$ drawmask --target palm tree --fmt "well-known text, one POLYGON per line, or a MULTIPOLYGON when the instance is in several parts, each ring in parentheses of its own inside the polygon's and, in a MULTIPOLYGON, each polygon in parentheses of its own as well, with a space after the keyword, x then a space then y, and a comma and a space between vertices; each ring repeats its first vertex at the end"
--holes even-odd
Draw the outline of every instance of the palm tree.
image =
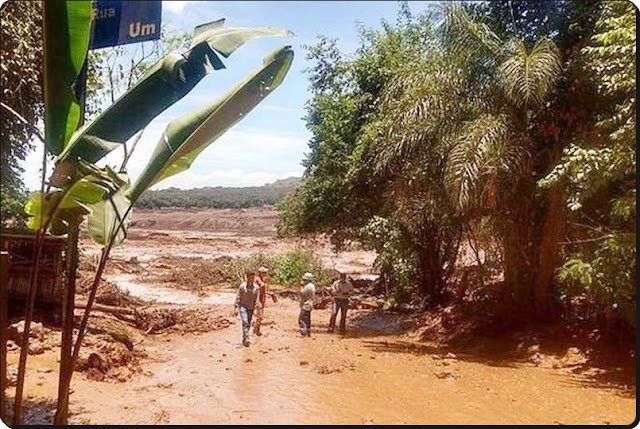
MULTIPOLYGON (((414 162, 428 173, 431 189, 440 185, 447 191, 433 200, 431 205, 453 207, 456 220, 465 226, 470 220, 488 215, 497 222, 504 255, 505 280, 517 302, 535 299, 537 309, 541 314, 547 312, 554 265, 553 247, 559 232, 560 220, 558 207, 561 203, 558 193, 553 191, 541 199, 536 196, 536 177, 555 155, 549 156, 548 152, 559 152, 553 141, 541 137, 538 127, 562 73, 560 53, 554 42, 547 38, 541 38, 530 48, 517 36, 505 42, 487 26, 473 20, 463 7, 453 5, 445 7, 440 46, 434 47, 431 55, 396 76, 388 85, 381 109, 388 119, 383 141, 376 150, 379 169, 383 169, 414 162)), ((441 209, 437 222, 445 222, 445 214, 441 209)))

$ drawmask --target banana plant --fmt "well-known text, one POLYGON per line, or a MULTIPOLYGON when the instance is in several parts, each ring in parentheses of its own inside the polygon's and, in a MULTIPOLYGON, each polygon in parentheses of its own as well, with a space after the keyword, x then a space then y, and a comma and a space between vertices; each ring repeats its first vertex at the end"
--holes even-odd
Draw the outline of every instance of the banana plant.
MULTIPOLYGON (((86 166, 98 162, 115 149, 125 144, 130 138, 143 129, 158 115, 189 93, 204 76, 213 71, 226 68, 221 58, 227 58, 240 47, 253 38, 271 36, 292 36, 291 31, 275 28, 225 28, 223 19, 195 27, 191 46, 183 53, 171 52, 151 66, 135 85, 95 119, 76 131, 72 135, 55 141, 63 141, 63 149, 58 152, 58 145, 47 146, 48 151, 56 155, 55 168, 49 183, 59 189, 54 197, 45 196, 54 201, 60 200, 63 204, 40 204, 40 207, 50 209, 45 215, 33 210, 33 199, 41 199, 43 195, 33 194, 30 199, 31 207, 27 212, 31 217, 28 224, 33 227, 42 226, 42 221, 35 221, 36 217, 41 218, 45 225, 55 225, 51 233, 65 234, 69 215, 84 214, 81 210, 65 210, 72 206, 85 207, 96 202, 92 200, 93 192, 86 196, 82 188, 71 194, 76 182, 86 179, 86 166)), ((111 195, 116 191, 112 189, 107 195, 111 195)), ((101 175, 110 172, 102 171, 101 175)), ((99 170, 94 168, 94 174, 99 170)))
MULTIPOLYGON (((206 74, 225 67, 222 58, 227 58, 246 42, 256 37, 294 35, 286 30, 271 28, 224 28, 224 19, 197 26, 191 46, 183 53, 172 52, 154 64, 132 88, 94 120, 79 129, 80 107, 73 86, 86 59, 90 29, 90 2, 82 1, 45 2, 45 145, 47 152, 56 156, 54 171, 49 180, 49 188, 33 195, 24 209, 31 217, 28 224, 41 235, 46 231, 61 235, 66 233, 77 251, 79 220, 88 215, 88 229, 92 238, 104 247, 70 360, 61 371, 58 406, 54 423, 66 423, 70 382, 99 282, 111 249, 125 239, 133 204, 146 189, 165 178, 187 169, 200 153, 281 84, 291 65, 293 53, 290 47, 281 48, 266 58, 262 67, 250 75, 217 101, 206 105, 170 123, 142 174, 132 186, 125 171, 116 172, 108 167, 99 168, 94 165, 147 126, 155 117, 189 93, 206 74)), ((14 409, 20 409, 26 355, 21 355, 19 381, 14 409)), ((30 303, 35 299, 35 287, 30 287, 30 303)))
POLYGON ((195 28, 191 44, 188 50, 182 53, 172 52, 162 58, 149 68, 135 85, 93 121, 75 133, 57 159, 57 163, 61 165, 67 160, 79 158, 91 163, 95 163, 128 140, 161 113, 189 93, 202 78, 212 71, 226 68, 220 57, 227 58, 240 47, 253 38, 270 36, 291 36, 291 31, 275 28, 224 28, 224 18, 195 28))

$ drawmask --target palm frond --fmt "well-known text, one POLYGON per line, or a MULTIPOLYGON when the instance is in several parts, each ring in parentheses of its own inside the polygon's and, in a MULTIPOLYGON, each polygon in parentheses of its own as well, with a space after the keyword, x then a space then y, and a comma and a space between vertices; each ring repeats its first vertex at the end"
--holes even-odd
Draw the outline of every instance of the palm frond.
POLYGON ((481 190, 483 181, 489 175, 493 176, 498 170, 495 166, 496 160, 501 161, 512 134, 511 123, 506 115, 492 115, 486 114, 468 123, 460 133, 453 148, 449 154, 445 176, 445 184, 456 205, 463 210, 467 209, 481 190))
POLYGON ((486 24, 475 22, 463 7, 457 4, 445 5, 444 12, 445 19, 443 29, 445 34, 451 40, 453 51, 462 52, 471 52, 479 48, 483 48, 495 58, 497 59, 501 57, 503 53, 503 42, 486 24))
POLYGON ((424 67, 419 66, 396 75, 389 83, 384 91, 380 105, 380 111, 385 119, 379 122, 380 143, 376 147, 375 163, 377 172, 391 168, 395 164, 403 164, 408 158, 414 158, 420 154, 424 155, 429 152, 429 145, 439 144, 443 138, 457 130, 463 116, 475 99, 467 96, 467 80, 461 68, 441 66, 433 63, 424 67))
POLYGON ((519 39, 514 39, 508 44, 507 53, 507 59, 499 66, 499 78, 506 97, 518 108, 537 107, 543 104, 551 90, 559 78, 561 70, 561 62, 559 50, 550 39, 542 38, 533 48, 529 54, 523 41, 519 39))

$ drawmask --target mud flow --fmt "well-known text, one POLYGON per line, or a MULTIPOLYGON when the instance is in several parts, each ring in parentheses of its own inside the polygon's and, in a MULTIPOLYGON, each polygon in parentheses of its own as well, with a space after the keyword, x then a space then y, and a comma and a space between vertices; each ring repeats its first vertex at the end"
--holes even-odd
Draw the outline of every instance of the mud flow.
MULTIPOLYGON (((277 254, 292 248, 299 242, 275 237, 275 213, 266 209, 246 210, 137 212, 129 240, 115 251, 98 294, 98 303, 104 307, 91 317, 91 325, 72 384, 70 423, 96 424, 630 424, 635 418, 635 357, 597 365, 588 350, 566 339, 554 338, 549 343, 527 338, 508 343, 496 338, 480 338, 468 343, 453 343, 425 333, 434 331, 412 313, 376 311, 376 297, 364 298, 350 311, 345 334, 327 332, 330 310, 328 304, 312 312, 312 336, 303 339, 296 328, 299 308, 289 289, 276 287, 279 299, 267 302, 261 336, 252 335, 250 347, 242 347, 240 320, 232 315, 236 282, 217 269, 222 262, 261 251, 277 254)), ((59 330, 44 323, 35 330, 26 381, 26 423, 51 423, 57 392, 59 330)), ((375 254, 355 249, 335 255, 326 241, 318 240, 306 244, 313 246, 328 268, 346 270, 365 284, 376 276, 372 266, 375 254)), ((8 395, 12 398, 19 348, 14 343, 8 355, 9 370, 8 395)), ((84 239, 82 269, 90 273, 99 249, 84 239)))

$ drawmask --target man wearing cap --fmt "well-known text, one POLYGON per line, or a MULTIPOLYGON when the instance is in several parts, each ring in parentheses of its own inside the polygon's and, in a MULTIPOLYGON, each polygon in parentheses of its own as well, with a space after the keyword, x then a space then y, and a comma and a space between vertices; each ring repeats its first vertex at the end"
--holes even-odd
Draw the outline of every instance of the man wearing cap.
POLYGON ((301 308, 299 318, 300 333, 304 336, 310 337, 311 325, 311 312, 315 303, 315 286, 312 282, 314 276, 310 273, 305 273, 302 278, 302 286, 300 292, 300 306, 301 308))
POLYGON ((246 281, 239 286, 235 302, 234 311, 234 316, 237 316, 239 312, 242 323, 243 337, 243 345, 247 348, 250 344, 250 327, 252 318, 259 294, 259 286, 255 282, 255 272, 247 269, 246 276, 246 281))
POLYGON ((333 332, 335 328, 335 324, 338 311, 341 313, 340 322, 340 332, 345 332, 346 328, 346 315, 349 304, 349 296, 353 293, 354 288, 350 281, 347 278, 346 273, 341 272, 339 280, 335 281, 330 288, 330 292, 333 297, 333 300, 331 316, 329 324, 329 332, 333 332))
POLYGON ((263 319, 264 311, 264 307, 266 302, 267 292, 267 286, 265 277, 268 269, 264 267, 260 267, 258 271, 258 275, 255 279, 255 283, 259 286, 259 293, 258 302, 255 310, 255 314, 256 318, 254 324, 254 334, 258 336, 262 335, 260 331, 261 324, 263 319))

